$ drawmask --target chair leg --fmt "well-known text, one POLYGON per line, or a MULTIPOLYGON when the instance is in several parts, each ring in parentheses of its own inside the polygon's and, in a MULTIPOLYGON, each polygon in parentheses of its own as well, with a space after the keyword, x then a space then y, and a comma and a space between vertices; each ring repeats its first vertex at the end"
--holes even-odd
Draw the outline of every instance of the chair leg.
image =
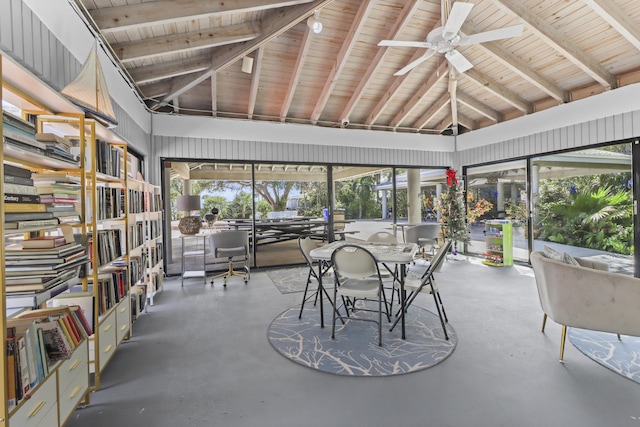
MULTIPOLYGON (((381 289, 379 290, 378 301, 378 336, 379 340, 378 345, 382 347, 382 326, 381 328, 382 322, 382 295, 385 295, 384 294, 383 290, 381 285, 381 289)), ((386 297, 385 300, 385 309, 387 309, 386 302, 386 297)), ((387 310, 387 317, 390 322, 389 316, 387 310)))
POLYGON ((563 325, 562 330, 561 340, 560 353, 560 362, 563 362, 563 357, 565 345, 566 338, 567 326, 563 325))
POLYGON ((446 329, 445 321, 443 317, 442 311, 439 304, 438 305, 438 300, 432 286, 432 292, 434 299, 434 300, 440 319, 444 334, 446 340, 450 340, 446 329))
MULTIPOLYGON (((309 272, 303 296, 301 307, 299 314, 299 320, 302 316, 302 315, 307 296, 308 286, 309 288, 311 272, 309 272)), ((317 292, 316 294, 316 299, 317 297, 317 292)))
POLYGON ((541 329, 544 334, 546 324, 547 316, 545 312, 543 316, 542 328, 543 329, 541 329))

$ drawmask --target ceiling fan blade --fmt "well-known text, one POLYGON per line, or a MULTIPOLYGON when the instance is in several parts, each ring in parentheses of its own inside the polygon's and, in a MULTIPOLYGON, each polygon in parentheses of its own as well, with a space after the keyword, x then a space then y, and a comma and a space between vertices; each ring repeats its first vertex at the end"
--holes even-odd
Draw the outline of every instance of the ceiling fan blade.
POLYGON ((431 50, 430 50, 425 53, 425 54, 408 64, 406 66, 394 73, 394 76, 400 76, 405 74, 422 63, 423 62, 435 54, 435 51, 431 50))
POLYGON ((459 73, 463 73, 473 67, 473 64, 466 59, 461 53, 456 50, 451 50, 445 54, 446 59, 450 62, 459 73))
POLYGON ((463 46, 508 38, 520 36, 523 31, 523 24, 520 24, 512 26, 483 32, 463 37, 457 45, 463 46))
POLYGON ((474 5, 473 3, 456 2, 453 5, 451 12, 443 29, 443 38, 447 40, 456 35, 459 31, 469 14, 474 5))
POLYGON ((378 46, 404 47, 430 48, 432 43, 427 42, 409 41, 384 40, 383 40, 378 43, 378 46))

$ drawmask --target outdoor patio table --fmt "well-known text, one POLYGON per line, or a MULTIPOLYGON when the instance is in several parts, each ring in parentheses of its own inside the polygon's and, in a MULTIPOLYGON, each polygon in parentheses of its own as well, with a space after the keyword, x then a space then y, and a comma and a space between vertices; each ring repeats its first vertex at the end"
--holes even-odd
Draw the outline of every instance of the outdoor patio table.
MULTIPOLYGON (((387 264, 396 264, 400 265, 399 274, 395 279, 399 281, 401 288, 400 296, 401 310, 402 337, 404 340, 406 336, 405 329, 405 320, 404 315, 405 309, 404 282, 406 271, 406 265, 412 262, 418 249, 418 245, 414 243, 394 243, 396 244, 367 242, 357 244, 371 252, 378 262, 384 264, 393 275, 393 270, 388 267, 387 264)), ((318 293, 322 296, 323 287, 322 280, 321 261, 330 262, 332 254, 336 249, 346 244, 354 244, 351 242, 337 241, 328 244, 312 250, 310 254, 315 260, 319 261, 319 276, 318 293)), ((323 298, 320 298, 321 327, 324 327, 323 298)))

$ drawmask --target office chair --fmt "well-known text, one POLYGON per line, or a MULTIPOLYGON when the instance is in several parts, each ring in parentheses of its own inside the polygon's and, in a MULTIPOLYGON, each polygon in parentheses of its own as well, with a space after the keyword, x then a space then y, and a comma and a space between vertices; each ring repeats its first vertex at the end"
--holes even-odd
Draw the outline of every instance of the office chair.
POLYGON ((213 285, 215 279, 222 277, 224 280, 224 287, 226 287, 228 278, 234 276, 238 276, 243 278, 246 285, 250 277, 249 254, 249 235, 248 231, 236 230, 230 230, 213 233, 209 239, 210 245, 210 251, 214 258, 228 258, 228 269, 223 273, 212 277, 211 284, 213 285), (238 271, 233 269, 234 258, 236 262, 243 262, 243 271, 238 271))

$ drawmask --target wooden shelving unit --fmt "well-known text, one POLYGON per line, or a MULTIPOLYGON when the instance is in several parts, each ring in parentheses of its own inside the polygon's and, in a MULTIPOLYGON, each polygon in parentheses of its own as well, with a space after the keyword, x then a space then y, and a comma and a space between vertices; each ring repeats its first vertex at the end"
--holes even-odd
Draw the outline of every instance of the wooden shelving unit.
MULTIPOLYGON (((81 222, 71 223, 64 227, 57 225, 28 227, 20 229, 7 228, 5 199, 0 200, 0 231, 4 241, 0 248, 0 261, 2 297, 0 301, 0 325, 5 346, 0 354, 0 376, 3 386, 0 392, 0 426, 20 427, 64 425, 79 404, 89 403, 88 342, 85 334, 79 333, 69 359, 53 361, 48 359, 48 354, 42 354, 37 365, 38 374, 35 381, 29 376, 29 383, 14 370, 14 375, 9 375, 15 364, 15 354, 10 367, 6 349, 8 328, 22 324, 36 332, 39 324, 29 317, 34 316, 56 294, 74 285, 83 285, 76 273, 60 275, 65 278, 55 286, 41 291, 19 294, 13 289, 7 293, 7 276, 6 245, 20 245, 23 240, 41 235, 63 235, 65 231, 76 230, 80 235, 87 230, 81 222), (23 388, 18 392, 15 384, 23 388)), ((33 78, 0 54, 0 82, 2 86, 2 98, 8 98, 9 102, 21 109, 23 118, 34 124, 33 135, 27 133, 22 141, 36 147, 32 153, 15 145, 7 144, 2 133, 4 121, 0 127, 0 137, 3 141, 3 148, 0 152, 0 172, 5 176, 5 163, 39 174, 54 173, 67 173, 80 179, 84 166, 84 151, 81 146, 80 161, 65 161, 50 155, 50 150, 40 153, 36 148, 40 145, 35 139, 35 131, 42 131, 41 117, 48 117, 47 123, 61 133, 68 131, 77 132, 84 127, 84 114, 67 102, 50 93, 42 93, 48 99, 55 98, 55 105, 42 103, 28 93, 37 89, 32 86, 33 78)), ((31 352, 29 360, 33 360, 33 350, 43 343, 36 336, 35 341, 28 341, 31 352)), ((25 206, 21 206, 16 212, 43 212, 36 210, 31 211, 25 206)), ((0 189, 4 195, 6 191, 3 178, 0 182, 0 189)), ((68 314, 68 309, 62 307, 55 312, 68 314)), ((22 263, 18 254, 13 256, 14 262, 22 263)), ((37 319, 44 322, 48 315, 37 319)), ((74 233, 66 233, 71 238, 74 233)))

